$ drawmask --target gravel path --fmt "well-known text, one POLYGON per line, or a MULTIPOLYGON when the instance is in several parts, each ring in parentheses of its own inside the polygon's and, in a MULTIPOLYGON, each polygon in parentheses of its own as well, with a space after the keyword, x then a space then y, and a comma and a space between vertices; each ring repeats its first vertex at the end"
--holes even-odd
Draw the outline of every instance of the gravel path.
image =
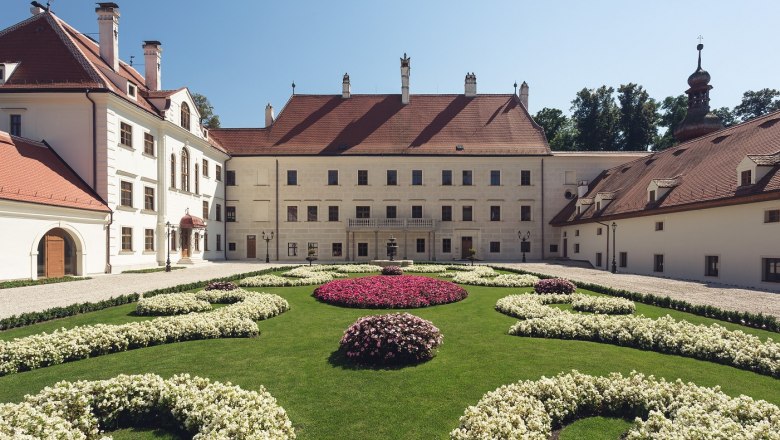
POLYGON ((141 293, 156 289, 254 271, 285 265, 237 261, 228 262, 210 262, 202 263, 179 270, 141 274, 125 274, 99 275, 88 280, 5 289, 0 290, 0 318, 27 312, 39 311, 58 306, 66 306, 76 303, 93 302, 124 294, 141 293))
POLYGON ((587 282, 641 293, 659 295, 687 301, 693 304, 710 305, 723 309, 771 315, 780 318, 780 292, 751 290, 716 284, 679 280, 632 274, 613 274, 607 271, 545 262, 529 262, 527 263, 505 263, 495 264, 496 267, 501 266, 524 270, 569 279, 575 282, 587 282))

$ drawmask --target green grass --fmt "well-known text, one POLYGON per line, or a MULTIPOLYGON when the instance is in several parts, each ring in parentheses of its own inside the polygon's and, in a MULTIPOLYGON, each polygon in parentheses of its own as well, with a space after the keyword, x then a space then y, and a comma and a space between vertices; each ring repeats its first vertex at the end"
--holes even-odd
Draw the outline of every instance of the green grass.
MULTIPOLYGON (((409 311, 432 322, 443 331, 444 341, 435 359, 417 366, 391 370, 355 369, 343 364, 335 353, 344 330, 360 316, 389 312, 385 310, 347 309, 320 303, 310 296, 315 286, 255 289, 281 295, 290 302, 291 310, 277 317, 258 323, 262 334, 257 338, 196 341, 158 346, 84 360, 0 378, 0 401, 16 401, 60 380, 111 378, 119 374, 156 373, 165 377, 184 372, 233 383, 252 390, 263 384, 287 411, 300 439, 445 439, 467 407, 476 403, 483 394, 505 384, 576 369, 586 374, 603 375, 616 371, 627 373, 633 370, 671 379, 681 378, 705 386, 720 385, 727 395, 744 394, 780 405, 780 380, 710 362, 590 342, 517 337, 506 334, 515 319, 494 311, 496 299, 528 289, 465 286, 471 295, 462 302, 409 311)), ((2 332, 0 339, 8 339, 64 327, 101 322, 119 323, 147 318, 134 316, 132 304, 2 332)), ((565 428, 561 438, 617 438, 628 426, 615 419, 585 419, 565 428), (578 437, 586 430, 595 437, 578 437)), ((712 323, 711 319, 637 303, 637 312, 653 317, 668 315, 698 323, 712 323)), ((179 438, 172 434, 156 430, 121 430, 115 438, 179 438)), ((726 327, 776 339, 778 334, 724 323, 726 327)))
POLYGON ((602 440, 619 439, 623 433, 627 431, 632 423, 622 419, 599 417, 592 417, 576 421, 563 429, 560 434, 559 440, 602 440))
MULTIPOLYGON (((124 274, 141 274, 148 273, 161 272, 165 271, 165 267, 155 267, 157 268, 152 268, 132 270, 128 270, 121 272, 124 274)), ((184 269, 187 267, 177 266, 172 266, 170 270, 177 270, 184 269)))
POLYGON ((40 278, 36 280, 16 280, 0 282, 0 289, 4 289, 29 286, 67 282, 86 280, 92 277, 85 277, 63 276, 65 277, 49 278, 40 278))

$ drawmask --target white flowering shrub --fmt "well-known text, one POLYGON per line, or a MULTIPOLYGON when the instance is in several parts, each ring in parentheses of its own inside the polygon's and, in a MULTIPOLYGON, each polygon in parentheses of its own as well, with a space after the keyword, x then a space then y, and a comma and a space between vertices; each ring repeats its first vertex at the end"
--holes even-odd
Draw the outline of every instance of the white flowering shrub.
POLYGON ((574 294, 571 303, 574 310, 585 312, 614 315, 619 314, 631 314, 635 312, 636 308, 634 302, 628 299, 613 297, 603 297, 580 294, 574 294))
POLYGON ((580 417, 597 415, 627 418, 637 417, 625 438, 630 440, 649 439, 780 439, 780 408, 765 401, 743 396, 733 398, 721 392, 719 388, 707 388, 680 381, 671 382, 634 372, 624 378, 619 372, 605 377, 595 377, 574 371, 554 377, 506 385, 484 395, 477 405, 469 407, 461 418, 459 427, 450 433, 451 440, 522 439, 548 440, 553 430, 580 417))
POLYGON ((118 420, 133 423, 157 418, 171 421, 198 439, 295 439, 295 433, 286 412, 261 385, 259 391, 247 391, 229 383, 225 384, 187 375, 178 375, 166 380, 153 374, 130 376, 122 375, 107 380, 93 381, 61 382, 46 388, 36 395, 28 395, 20 404, 0 404, 0 438, 29 439, 39 438, 54 439, 94 439, 101 438, 103 431, 117 428, 118 420))
POLYGON ((496 304, 496 309, 501 312, 522 319, 539 318, 552 315, 571 315, 571 313, 555 308, 546 306, 550 304, 571 304, 575 310, 603 314, 629 314, 635 312, 635 305, 632 301, 620 298, 604 297, 580 294, 521 294, 512 295, 499 299, 496 304))
POLYGON ((331 266, 333 271, 337 272, 346 273, 377 273, 381 272, 382 267, 377 265, 365 264, 347 264, 341 265, 331 266))
POLYGON ((322 284, 333 280, 334 277, 328 272, 320 272, 316 273, 312 273, 311 276, 304 278, 288 278, 270 274, 261 275, 252 277, 245 278, 240 281, 240 285, 244 287, 290 287, 311 285, 322 284))
POLYGON ((334 278, 348 277, 348 273, 337 272, 332 269, 336 266, 314 266, 310 267, 306 266, 301 266, 282 273, 280 274, 285 277, 302 278, 312 278, 320 276, 321 273, 326 273, 334 278), (316 268, 319 270, 311 270, 316 268))
POLYGON ((414 264, 402 268, 404 272, 409 273, 442 273, 448 271, 448 265, 432 264, 414 264))
POLYGON ((457 274, 453 277, 452 281, 456 283, 481 286, 498 287, 528 287, 533 286, 535 282, 540 278, 532 275, 508 274, 501 274, 492 278, 479 272, 462 272, 457 274))
POLYGON ((212 308, 209 302, 199 299, 192 293, 176 293, 170 294, 157 295, 149 298, 140 298, 136 307, 136 314, 143 315, 178 315, 193 312, 202 312, 210 310, 212 308))

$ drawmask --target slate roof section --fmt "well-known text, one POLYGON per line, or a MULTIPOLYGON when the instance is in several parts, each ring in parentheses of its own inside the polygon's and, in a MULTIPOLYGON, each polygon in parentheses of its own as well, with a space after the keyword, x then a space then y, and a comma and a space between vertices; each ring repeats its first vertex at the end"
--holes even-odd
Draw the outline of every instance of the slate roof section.
POLYGON ((354 94, 345 99, 340 95, 293 95, 272 125, 266 128, 213 129, 209 134, 234 156, 255 155, 538 155, 549 155, 550 151, 542 129, 534 122, 515 94, 482 95, 467 97, 460 95, 411 95, 409 104, 403 105, 399 94, 380 94, 366 95, 354 94), (456 145, 463 145, 462 150, 456 149, 456 145))
POLYGON ((92 190, 88 185, 81 180, 71 168, 45 144, 18 137, 12 136, 5 132, 0 131, 0 199, 104 212, 110 212, 109 208, 92 190))
POLYGON ((576 199, 569 203, 550 223, 557 226, 648 215, 765 200, 780 200, 780 163, 775 163, 770 171, 754 185, 738 186, 737 166, 747 156, 773 156, 780 151, 780 111, 778 111, 683 143, 677 146, 604 171, 589 186, 589 190, 585 197, 591 197, 600 192, 616 192, 616 198, 597 212, 591 206, 582 206, 580 215, 576 214, 576 199), (676 185, 658 185, 669 188, 668 193, 655 202, 648 202, 647 189, 652 180, 666 182, 671 179, 675 180, 676 185))

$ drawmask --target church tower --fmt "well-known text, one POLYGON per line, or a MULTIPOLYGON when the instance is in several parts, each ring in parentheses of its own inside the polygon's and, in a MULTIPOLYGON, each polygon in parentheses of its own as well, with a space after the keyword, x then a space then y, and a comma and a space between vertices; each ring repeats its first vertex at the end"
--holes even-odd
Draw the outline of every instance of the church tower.
POLYGON ((709 84, 711 78, 709 73, 701 67, 701 52, 703 48, 703 44, 696 45, 699 52, 697 70, 689 76, 688 83, 690 87, 686 92, 688 96, 688 107, 686 117, 674 131, 674 136, 678 142, 683 142, 687 140, 699 137, 723 128, 721 121, 716 115, 710 112, 709 99, 709 91, 714 87, 709 84))

